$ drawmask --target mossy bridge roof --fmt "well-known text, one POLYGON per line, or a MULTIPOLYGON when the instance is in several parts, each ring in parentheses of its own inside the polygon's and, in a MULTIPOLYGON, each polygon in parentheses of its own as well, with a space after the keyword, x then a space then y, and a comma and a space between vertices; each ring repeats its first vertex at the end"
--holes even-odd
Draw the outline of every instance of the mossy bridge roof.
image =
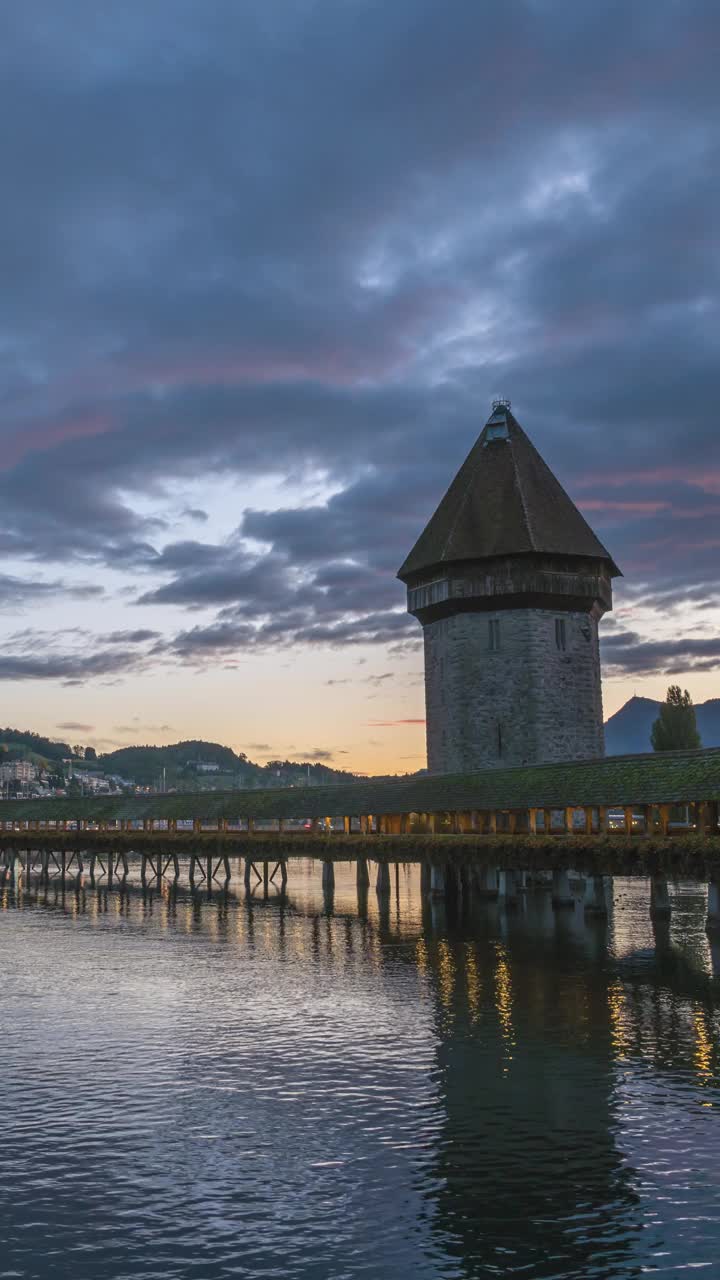
POLYGON ((196 819, 210 823, 217 819, 305 818, 348 815, 510 809, 600 805, 608 807, 698 801, 720 801, 720 747, 701 750, 611 757, 583 761, 488 770, 464 774, 438 775, 383 781, 366 781, 338 785, 252 790, 10 801, 0 804, 0 821, 85 819, 96 822, 123 819, 196 819))

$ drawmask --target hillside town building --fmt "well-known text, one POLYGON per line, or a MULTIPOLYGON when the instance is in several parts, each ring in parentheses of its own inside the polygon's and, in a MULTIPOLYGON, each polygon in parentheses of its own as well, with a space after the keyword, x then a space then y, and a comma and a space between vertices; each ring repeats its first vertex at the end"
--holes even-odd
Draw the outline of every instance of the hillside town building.
POLYGON ((397 575, 407 585, 408 611, 419 619, 424 631, 428 768, 432 773, 464 771, 496 766, 589 758, 604 755, 604 744, 598 623, 612 604, 612 579, 621 572, 521 428, 506 400, 496 401, 484 430, 397 575))

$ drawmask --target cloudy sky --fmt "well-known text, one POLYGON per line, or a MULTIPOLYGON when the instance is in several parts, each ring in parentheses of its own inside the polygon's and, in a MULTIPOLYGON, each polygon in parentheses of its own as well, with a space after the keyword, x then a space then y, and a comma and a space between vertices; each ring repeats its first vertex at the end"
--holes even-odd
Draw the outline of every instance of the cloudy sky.
POLYGON ((718 227, 720 175, 717 0, 497 0, 61 0, 5 0, 0 9, 0 511, 0 721, 100 746, 204 735, 260 758, 315 755, 358 770, 413 769, 424 763, 422 656, 395 572, 483 425, 494 394, 509 395, 518 418, 623 569, 614 615, 603 622, 606 712, 636 692, 661 696, 672 677, 700 700, 720 693, 720 610, 717 599, 720 522, 718 227))

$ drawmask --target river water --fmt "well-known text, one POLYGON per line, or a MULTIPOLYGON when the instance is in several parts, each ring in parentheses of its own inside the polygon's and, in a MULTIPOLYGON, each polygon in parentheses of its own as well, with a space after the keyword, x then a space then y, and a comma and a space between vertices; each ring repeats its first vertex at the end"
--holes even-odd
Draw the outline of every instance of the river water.
POLYGON ((232 894, 144 890, 131 879, 126 888, 8 883, 0 891, 0 1081, 0 1277, 106 1280, 237 1277, 393 1280, 507 1276, 561 1278, 720 1275, 720 953, 706 938, 703 885, 673 885, 673 917, 652 923, 647 881, 615 880, 608 921, 585 920, 581 905, 554 911, 546 890, 529 891, 520 910, 473 902, 430 903, 421 897, 418 866, 392 867, 390 895, 357 895, 354 867, 338 865, 334 896, 322 893, 320 863, 291 861, 286 897, 250 898, 234 881, 232 894))

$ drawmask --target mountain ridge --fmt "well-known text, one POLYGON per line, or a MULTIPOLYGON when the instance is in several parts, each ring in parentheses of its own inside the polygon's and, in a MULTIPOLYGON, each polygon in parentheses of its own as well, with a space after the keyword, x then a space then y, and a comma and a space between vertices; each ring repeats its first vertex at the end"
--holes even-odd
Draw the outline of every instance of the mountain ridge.
MULTIPOLYGON (((653 750, 650 737, 653 724, 659 713, 663 701, 634 696, 605 722, 605 742, 607 755, 636 754, 653 750)), ((714 698, 695 705, 697 725, 703 747, 720 746, 720 698, 714 698)))

